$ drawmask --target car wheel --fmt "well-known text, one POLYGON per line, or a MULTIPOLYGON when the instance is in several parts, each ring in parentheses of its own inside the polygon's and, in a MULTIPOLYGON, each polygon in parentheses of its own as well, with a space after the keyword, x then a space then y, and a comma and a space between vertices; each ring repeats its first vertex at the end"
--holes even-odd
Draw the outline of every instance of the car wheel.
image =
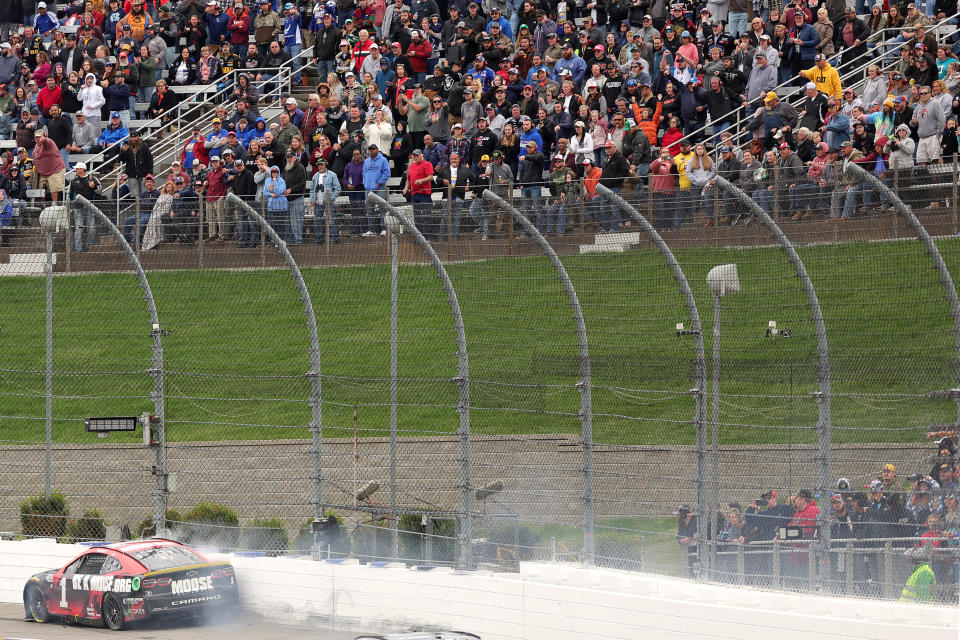
POLYGON ((37 586, 31 585, 26 591, 24 598, 25 607, 30 618, 36 622, 41 623, 47 623, 50 619, 50 615, 46 603, 40 590, 37 586))
POLYGON ((114 594, 108 593, 103 598, 101 606, 101 617, 106 627, 115 631, 121 631, 124 627, 125 621, 122 606, 114 594))

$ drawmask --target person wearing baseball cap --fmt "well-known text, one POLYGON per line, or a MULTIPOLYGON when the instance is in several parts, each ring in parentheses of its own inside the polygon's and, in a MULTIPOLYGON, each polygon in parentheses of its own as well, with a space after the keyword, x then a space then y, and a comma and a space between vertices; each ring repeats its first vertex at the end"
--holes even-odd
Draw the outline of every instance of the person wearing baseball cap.
POLYGON ((574 205, 580 195, 579 191, 580 187, 576 173, 566 164, 564 154, 558 153, 553 156, 549 177, 550 200, 546 212, 546 224, 544 229, 540 216, 537 220, 538 229, 543 233, 562 235, 566 232, 566 222, 568 208, 574 205))
POLYGON ((314 222, 314 240, 316 244, 324 244, 327 239, 326 230, 329 225, 329 244, 339 244, 339 231, 334 214, 334 202, 341 193, 340 180, 333 171, 328 170, 328 162, 326 158, 320 157, 317 163, 317 170, 310 180, 309 197, 309 208, 313 212, 314 222))
POLYGON ((815 83, 817 89, 827 96, 838 100, 842 98, 842 89, 840 77, 838 72, 835 68, 831 66, 827 56, 821 52, 814 55, 814 67, 799 71, 799 75, 815 83))
POLYGON ((542 150, 544 148, 542 139, 532 126, 532 121, 524 120, 522 126, 521 140, 522 144, 520 152, 517 181, 521 186, 521 191, 525 212, 531 220, 542 220, 541 202, 543 175, 547 160, 542 150))
MULTIPOLYGON (((89 251, 95 241, 96 235, 96 220, 92 210, 87 211, 85 206, 77 212, 74 239, 74 252, 89 251)), ((87 167, 85 163, 79 162, 73 166, 75 176, 70 184, 70 194, 79 195, 92 202, 99 198, 101 186, 99 180, 87 173, 87 167)))

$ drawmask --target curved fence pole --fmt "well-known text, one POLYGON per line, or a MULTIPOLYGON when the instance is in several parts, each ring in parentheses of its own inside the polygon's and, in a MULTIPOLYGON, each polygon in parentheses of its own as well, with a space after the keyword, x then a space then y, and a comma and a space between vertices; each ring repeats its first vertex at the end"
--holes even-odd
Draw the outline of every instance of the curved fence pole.
MULTIPOLYGON (((818 491, 821 497, 820 513, 818 517, 818 526, 823 547, 830 549, 829 498, 832 489, 831 452, 831 376, 826 329, 821 308, 815 289, 803 262, 795 250, 792 243, 779 226, 752 198, 724 178, 716 176, 715 183, 740 201, 764 224, 786 253, 790 262, 795 268, 807 298, 815 328, 818 358, 818 390, 815 395, 818 406, 818 447, 817 460, 820 474, 818 491)), ((820 575, 821 585, 826 579, 827 557, 824 553, 820 575)))
POLYGON ((654 226, 649 223, 643 215, 617 193, 598 183, 597 192, 614 203, 635 222, 650 238, 669 266, 680 288, 690 319, 691 328, 689 332, 694 336, 695 368, 695 388, 691 390, 695 397, 695 409, 694 422, 696 438, 697 475, 695 480, 696 490, 696 515, 698 523, 697 542, 699 565, 702 569, 707 566, 707 544, 708 502, 706 488, 706 455, 707 445, 705 392, 706 388, 706 366, 704 341, 701 322, 697 305, 685 274, 667 243, 663 239, 654 226))
POLYGON ((595 556, 595 522, 593 460, 592 399, 591 368, 586 327, 577 293, 569 276, 561 261, 551 246, 528 218, 505 200, 488 189, 484 191, 483 197, 511 214, 536 241, 550 260, 565 289, 573 314, 580 351, 580 382, 576 385, 581 395, 581 408, 580 412, 583 467, 583 501, 584 505, 583 522, 583 560, 586 565, 593 565, 595 556))
POLYGON ((323 518, 322 479, 322 463, 323 433, 322 410, 322 386, 320 353, 316 320, 311 296, 297 264, 284 242, 272 227, 254 208, 234 194, 230 193, 227 198, 258 223, 262 231, 269 237, 288 265, 304 306, 310 344, 310 371, 306 374, 311 382, 311 394, 309 402, 312 412, 309 428, 312 436, 312 445, 310 451, 313 458, 313 469, 311 479, 313 487, 313 496, 311 502, 314 518, 323 518))
MULTIPOLYGON (((154 382, 154 388, 151 395, 154 405, 154 412, 149 423, 142 425, 147 432, 154 426, 156 431, 155 451, 157 487, 154 492, 155 510, 153 519, 154 529, 157 535, 161 535, 165 527, 165 516, 168 492, 166 464, 165 411, 165 400, 162 337, 164 332, 161 328, 154 297, 147 277, 136 254, 112 220, 103 213, 98 207, 82 196, 75 194, 75 202, 92 213, 111 233, 129 260, 138 278, 140 287, 143 293, 151 323, 150 334, 153 338, 151 367, 148 371, 154 382)), ((79 211, 74 210, 74 215, 81 215, 79 211)))
MULTIPOLYGON (((894 208, 914 231, 924 245, 925 249, 940 277, 940 281, 944 288, 946 298, 950 305, 958 351, 957 364, 958 387, 960 387, 960 302, 953 280, 940 251, 925 228, 912 211, 911 207, 901 200, 898 195, 874 175, 853 162, 846 164, 845 171, 852 174, 869 183, 893 203, 894 208)), ((958 403, 958 416, 956 425, 960 425, 960 403, 958 403)))
POLYGON ((369 192, 366 199, 383 208, 399 220, 402 225, 429 258, 439 277, 451 308, 457 339, 457 376, 454 380, 458 383, 459 395, 458 402, 460 450, 461 477, 459 486, 461 497, 461 521, 458 530, 457 549, 455 565, 457 569, 465 569, 471 567, 470 550, 472 531, 470 465, 470 414, 469 367, 466 337, 458 296, 444 266, 431 245, 408 217, 375 193, 369 192))

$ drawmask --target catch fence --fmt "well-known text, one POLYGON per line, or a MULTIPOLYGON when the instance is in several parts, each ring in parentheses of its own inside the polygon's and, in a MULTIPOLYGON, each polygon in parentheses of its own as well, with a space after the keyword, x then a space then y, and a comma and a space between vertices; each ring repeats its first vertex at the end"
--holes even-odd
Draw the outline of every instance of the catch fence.
MULTIPOLYGON (((70 225, 53 235, 51 390, 46 392, 44 237, 34 225, 15 230, 12 264, 0 279, 0 415, 6 426, 0 456, 0 530, 76 539, 80 520, 104 523, 103 538, 152 533, 157 524, 204 544, 203 528, 235 530, 219 547, 257 552, 315 553, 310 522, 324 513, 337 515, 345 537, 330 551, 368 559, 507 568, 511 562, 545 558, 778 588, 790 587, 773 572, 775 553, 762 545, 730 542, 728 516, 775 489, 781 503, 805 489, 824 512, 796 588, 852 593, 834 571, 848 544, 830 535, 830 497, 843 477, 850 493, 862 492, 891 463, 897 472, 883 492, 902 496, 910 528, 894 535, 879 527, 861 539, 912 538, 927 531, 924 509, 911 504, 910 474, 930 474, 939 461, 935 441, 956 431, 958 372, 956 288, 936 266, 937 253, 948 276, 958 274, 957 199, 939 169, 892 176, 892 184, 933 238, 925 245, 902 212, 856 201, 851 219, 832 218, 816 199, 775 180, 769 197, 714 188, 694 202, 636 190, 629 181, 614 196, 582 180, 504 189, 502 199, 440 192, 430 203, 407 203, 400 193, 383 194, 411 226, 386 227, 376 198, 308 210, 301 236, 263 202, 247 202, 287 240, 275 244, 245 207, 227 206, 214 228, 225 241, 204 242, 211 205, 202 199, 174 203, 172 223, 160 222, 162 241, 148 249, 142 237, 151 217, 136 198, 117 219, 152 289, 160 324, 152 328, 140 285, 121 244, 105 235, 76 252, 78 207, 69 204, 70 225), (114 433, 105 441, 83 431, 84 418, 155 413, 154 338, 162 343, 163 412, 147 435, 114 433), (46 451, 50 450, 51 489, 65 492, 71 513, 48 513, 50 501, 27 506, 34 520, 22 519, 20 502, 45 492, 46 451), (678 542, 678 508, 684 504, 704 526, 694 529, 695 565, 678 542), (710 289, 707 276, 717 265, 737 265, 722 276, 720 289, 710 289), (767 207, 770 223, 764 226, 747 198, 767 207), (768 580, 756 579, 762 554, 770 555, 768 580), (166 506, 164 522, 155 523, 157 498, 166 506), (44 531, 44 519, 65 523, 44 531)), ((904 569, 876 575, 884 586, 871 595, 896 596, 904 569)), ((867 550, 905 567, 904 544, 867 550)), ((959 526, 945 496, 934 491, 948 532, 959 526)), ((840 175, 832 188, 846 199, 847 184, 840 175)), ((799 555, 785 542, 779 555, 799 555)))

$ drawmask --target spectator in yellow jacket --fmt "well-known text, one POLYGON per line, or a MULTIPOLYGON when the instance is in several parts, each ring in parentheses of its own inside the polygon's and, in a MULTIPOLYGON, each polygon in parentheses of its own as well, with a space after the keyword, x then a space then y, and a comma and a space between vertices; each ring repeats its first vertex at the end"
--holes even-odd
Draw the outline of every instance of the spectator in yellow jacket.
POLYGON ((147 27, 153 24, 153 20, 145 11, 143 5, 143 0, 132 0, 132 4, 131 11, 118 22, 116 28, 117 39, 122 37, 123 24, 129 24, 131 29, 131 37, 135 39, 138 43, 142 43, 145 36, 147 27))
POLYGON ((828 96, 840 100, 842 97, 842 88, 839 74, 835 68, 830 65, 826 55, 822 54, 817 54, 815 60, 815 66, 809 69, 800 71, 800 75, 815 83, 818 91, 828 96))

